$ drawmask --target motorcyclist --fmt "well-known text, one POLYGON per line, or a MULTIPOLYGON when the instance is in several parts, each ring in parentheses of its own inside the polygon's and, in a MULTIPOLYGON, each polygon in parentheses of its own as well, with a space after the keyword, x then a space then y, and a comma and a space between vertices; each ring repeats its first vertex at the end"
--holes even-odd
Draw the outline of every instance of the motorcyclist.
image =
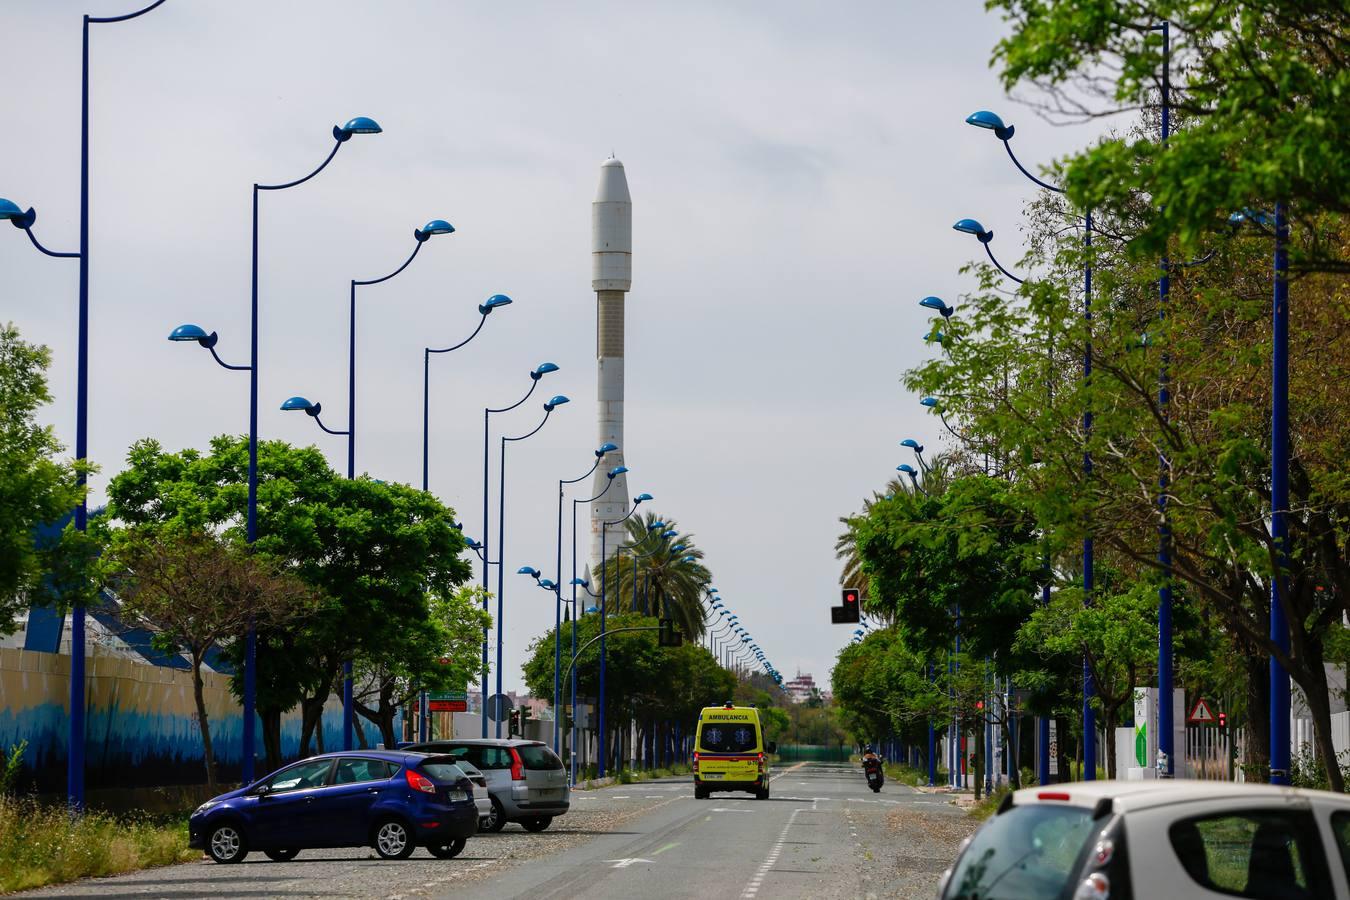
POLYGON ((875 752, 872 745, 868 744, 865 748, 862 758, 864 768, 867 768, 869 763, 880 763, 880 758, 875 752))
POLYGON ((865 749, 862 759, 862 766, 870 788, 874 791, 879 792, 881 786, 884 782, 884 771, 881 757, 874 751, 870 743, 865 749))

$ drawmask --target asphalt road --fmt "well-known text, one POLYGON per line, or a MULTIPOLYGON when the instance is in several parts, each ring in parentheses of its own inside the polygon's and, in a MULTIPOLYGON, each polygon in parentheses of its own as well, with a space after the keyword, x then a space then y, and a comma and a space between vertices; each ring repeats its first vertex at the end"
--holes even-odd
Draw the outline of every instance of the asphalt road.
POLYGON ((470 898, 633 898, 932 897, 938 877, 975 823, 943 797, 888 783, 880 794, 869 792, 858 769, 842 765, 809 764, 780 769, 767 802, 743 794, 715 794, 709 800, 695 800, 689 778, 652 782, 574 793, 573 810, 543 834, 528 834, 513 824, 501 833, 475 836, 457 860, 439 861, 420 850, 407 861, 382 861, 369 851, 307 851, 290 863, 272 863, 257 853, 236 867, 200 862, 46 889, 23 896, 129 898, 261 897, 470 898))

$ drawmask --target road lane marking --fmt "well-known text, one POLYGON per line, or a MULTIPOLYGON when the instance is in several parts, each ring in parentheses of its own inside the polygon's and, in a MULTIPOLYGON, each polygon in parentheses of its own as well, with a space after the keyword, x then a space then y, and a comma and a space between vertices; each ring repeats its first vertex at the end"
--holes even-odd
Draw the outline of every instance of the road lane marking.
POLYGON ((711 812, 733 812, 750 813, 754 811, 749 809, 739 808, 713 808, 711 812))
POLYGON ((790 829, 793 825, 797 816, 806 807, 798 807, 793 810, 788 820, 766 858, 741 894, 742 900, 750 900, 756 896, 767 874, 777 862, 787 838, 790 829))
POLYGON ((668 844, 652 852, 654 856, 658 855, 677 846, 681 843, 677 841, 668 844))
POLYGON ((610 868, 617 869, 621 869, 626 868, 636 863, 653 863, 653 860, 641 858, 625 858, 623 859, 618 859, 604 860, 607 862, 616 863, 610 868))

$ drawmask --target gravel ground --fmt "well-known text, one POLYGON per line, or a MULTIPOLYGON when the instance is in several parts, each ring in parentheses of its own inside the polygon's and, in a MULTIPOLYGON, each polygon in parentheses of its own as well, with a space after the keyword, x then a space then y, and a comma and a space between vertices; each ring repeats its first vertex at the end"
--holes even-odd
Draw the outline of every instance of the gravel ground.
POLYGON ((847 814, 849 823, 857 832, 863 896, 898 898, 905 900, 930 900, 934 897, 940 875, 950 864, 961 841, 981 823, 953 808, 948 797, 930 795, 901 805, 852 805, 847 814))

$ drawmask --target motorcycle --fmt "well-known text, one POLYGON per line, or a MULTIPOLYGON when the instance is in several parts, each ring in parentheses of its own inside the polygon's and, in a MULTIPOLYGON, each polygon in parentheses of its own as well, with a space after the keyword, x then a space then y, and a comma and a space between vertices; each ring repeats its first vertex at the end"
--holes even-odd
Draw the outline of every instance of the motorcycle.
POLYGON ((879 793, 884 782, 884 774, 882 764, 878 758, 873 760, 865 760, 863 766, 868 786, 874 793, 879 793))

